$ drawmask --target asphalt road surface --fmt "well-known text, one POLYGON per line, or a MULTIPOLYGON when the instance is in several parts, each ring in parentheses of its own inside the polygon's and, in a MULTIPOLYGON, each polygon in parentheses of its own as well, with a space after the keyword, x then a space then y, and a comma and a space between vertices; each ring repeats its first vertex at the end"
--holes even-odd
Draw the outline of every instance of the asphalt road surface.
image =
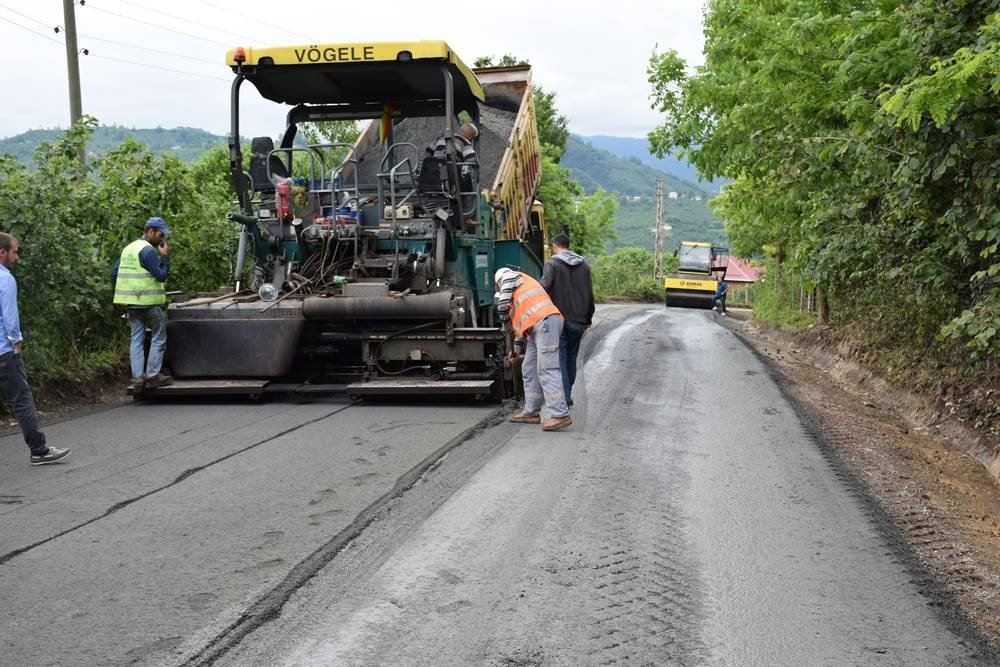
POLYGON ((605 306, 584 342, 585 365, 576 386, 573 426, 555 434, 503 421, 509 406, 352 403, 340 400, 127 405, 47 427, 52 444, 74 443, 74 453, 65 465, 31 468, 19 435, 0 440, 0 660, 1 664, 578 665, 602 664, 759 665, 892 665, 995 664, 997 660, 919 563, 876 506, 864 497, 759 359, 710 313, 649 306, 605 306))

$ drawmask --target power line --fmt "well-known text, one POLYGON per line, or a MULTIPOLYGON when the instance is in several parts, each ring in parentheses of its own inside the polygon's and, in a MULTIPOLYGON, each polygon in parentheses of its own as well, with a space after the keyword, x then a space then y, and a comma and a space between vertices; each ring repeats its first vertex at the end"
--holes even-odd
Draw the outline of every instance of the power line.
POLYGON ((209 79, 229 82, 230 80, 225 78, 168 68, 153 64, 134 61, 101 55, 90 52, 87 55, 97 58, 128 64, 150 68, 168 72, 209 79))
MULTIPOLYGON (((210 60, 162 50, 154 49, 147 46, 141 46, 119 42, 77 32, 75 36, 108 43, 129 48, 168 55, 174 57, 215 65, 220 65, 222 61, 216 60, 210 60)), ((48 28, 53 27, 46 23, 0 3, 0 9, 4 9, 45 27, 48 28)), ((7 19, 3 19, 38 35, 62 45, 63 41, 48 37, 7 19)), ((64 27, 57 25, 53 28, 57 34, 61 31, 69 33, 64 27)))
POLYGON ((157 53, 179 58, 215 65, 221 68, 222 64, 221 60, 211 60, 155 49, 145 46, 141 46, 124 43, 88 35, 77 33, 78 37, 83 37, 90 40, 94 40, 134 49, 157 53))
MULTIPOLYGON (((273 30, 286 33, 308 41, 313 41, 313 38, 292 31, 257 20, 253 20, 253 22, 257 23, 271 30, 273 30)), ((210 6, 227 14, 231 14, 231 9, 225 8, 208 1, 209 0, 201 0, 203 4, 210 6)))
POLYGON ((204 28, 217 32, 235 36, 241 39, 247 39, 251 41, 259 41, 244 35, 220 29, 216 27, 190 20, 189 18, 177 16, 160 10, 148 7, 126 0, 117 0, 121 3, 135 7, 145 11, 151 12, 204 28))
MULTIPOLYGON (((97 58, 152 68, 175 73, 223 81, 230 81, 225 78, 178 70, 148 63, 144 63, 92 53, 88 49, 84 49, 84 55, 91 55, 97 58)), ((131 45, 77 33, 77 36, 136 49, 144 50, 221 66, 219 62, 196 58, 145 47, 131 45)), ((0 19, 57 44, 64 46, 64 41, 44 34, 1 16, 0 19)), ((42 25, 48 25, 40 21, 3 5, 1 7, 42 25)), ((62 29, 58 26, 54 29, 57 33, 62 29)))
POLYGON ((83 5, 85 7, 131 21, 178 34, 190 38, 215 44, 226 48, 230 45, 180 31, 160 25, 134 18, 129 16, 89 5, 83 5))
POLYGON ((0 17, 0 20, 2 20, 12 24, 28 32, 32 33, 62 46, 65 44, 60 40, 56 39, 20 24, 4 17, 0 17))
POLYGON ((5 5, 0 4, 0 8, 4 9, 18 15, 31 21, 39 24, 47 28, 53 27, 49 24, 34 18, 30 16, 5 5))

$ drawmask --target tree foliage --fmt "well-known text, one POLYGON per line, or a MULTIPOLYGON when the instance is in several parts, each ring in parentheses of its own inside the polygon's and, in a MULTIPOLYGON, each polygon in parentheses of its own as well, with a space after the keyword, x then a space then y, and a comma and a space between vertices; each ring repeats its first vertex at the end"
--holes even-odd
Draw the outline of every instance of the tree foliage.
MULTIPOLYGON (((605 301, 616 298, 642 302, 660 302, 664 296, 662 281, 653 277, 654 259, 653 253, 644 248, 634 247, 626 247, 618 250, 614 253, 597 257, 592 264, 592 276, 594 285, 595 297, 598 301, 605 301)), ((668 255, 666 271, 676 270, 677 258, 668 255)))
POLYGON ((979 361, 996 368, 1000 338, 1000 213, 998 207, 999 150, 997 1, 919 0, 912 2, 825 0, 709 0, 705 15, 705 65, 690 71, 674 51, 652 54, 648 69, 654 107, 664 114, 664 122, 649 133, 650 144, 658 156, 672 150, 690 158, 704 177, 733 179, 716 203, 736 254, 771 256, 775 271, 787 271, 806 287, 821 286, 829 297, 835 321, 864 331, 872 344, 915 349, 917 356, 936 353, 942 338, 965 342, 979 361))
MULTIPOLYGON (((537 198, 543 203, 551 235, 564 230, 569 235, 574 251, 588 256, 605 252, 607 242, 615 238, 614 225, 618 205, 615 195, 600 189, 586 196, 583 188, 573 177, 569 170, 559 164, 566 151, 569 134, 567 118, 558 111, 555 94, 535 85, 532 90, 542 156, 542 177, 537 198)), ((474 59, 474 67, 527 65, 528 61, 506 54, 494 63, 494 56, 484 56, 474 59)))
POLYGON ((228 280, 236 230, 223 220, 231 198, 225 176, 228 170, 228 155, 224 148, 216 148, 190 167, 169 155, 159 158, 129 138, 102 157, 93 157, 86 169, 79 164, 78 155, 97 123, 87 117, 54 142, 39 145, 32 170, 11 156, 0 156, 0 216, 5 230, 20 240, 24 258, 13 270, 18 280, 20 312, 26 340, 25 355, 35 380, 85 380, 117 363, 127 348, 127 331, 111 301, 110 271, 123 246, 139 236, 146 220, 153 214, 165 218, 171 228, 172 264, 168 290, 193 291, 216 288, 228 280))

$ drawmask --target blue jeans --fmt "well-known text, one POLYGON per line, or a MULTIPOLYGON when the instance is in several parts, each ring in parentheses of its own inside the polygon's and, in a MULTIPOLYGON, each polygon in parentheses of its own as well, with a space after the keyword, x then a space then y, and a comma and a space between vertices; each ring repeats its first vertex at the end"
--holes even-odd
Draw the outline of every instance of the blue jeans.
POLYGON ((565 399, 569 402, 572 398, 572 389, 577 373, 577 359, 582 338, 587 328, 583 325, 566 320, 564 323, 560 338, 560 347, 559 352, 565 399))
POLYGON ((8 352, 0 356, 0 387, 12 406, 25 440, 33 455, 45 455, 48 451, 45 435, 40 429, 32 393, 28 385, 21 355, 8 352))
POLYGON ((152 306, 148 308, 128 308, 128 317, 131 330, 130 347, 130 356, 131 374, 133 379, 144 378, 153 378, 161 371, 166 341, 166 320, 163 308, 158 306, 152 306), (148 327, 152 333, 148 359, 145 358, 145 332, 148 327))
POLYGON ((525 396, 524 412, 531 414, 538 414, 543 403, 547 406, 552 417, 561 417, 568 414, 568 409, 563 391, 561 374, 559 364, 559 343, 562 326, 562 318, 558 315, 549 315, 541 320, 526 337, 526 347, 522 367, 525 396))

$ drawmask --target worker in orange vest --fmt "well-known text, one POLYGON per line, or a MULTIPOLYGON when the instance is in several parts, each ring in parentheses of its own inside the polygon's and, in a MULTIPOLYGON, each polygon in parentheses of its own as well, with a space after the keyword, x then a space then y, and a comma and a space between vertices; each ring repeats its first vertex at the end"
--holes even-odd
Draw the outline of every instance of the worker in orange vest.
POLYGON ((509 320, 516 336, 525 340, 525 351, 522 369, 525 398, 524 409, 509 419, 518 423, 541 423, 540 411, 543 403, 548 407, 549 418, 542 426, 543 430, 556 431, 572 424, 564 392, 559 360, 559 343, 563 322, 562 316, 538 281, 526 274, 507 268, 500 268, 495 275, 498 311, 502 320, 509 320))

